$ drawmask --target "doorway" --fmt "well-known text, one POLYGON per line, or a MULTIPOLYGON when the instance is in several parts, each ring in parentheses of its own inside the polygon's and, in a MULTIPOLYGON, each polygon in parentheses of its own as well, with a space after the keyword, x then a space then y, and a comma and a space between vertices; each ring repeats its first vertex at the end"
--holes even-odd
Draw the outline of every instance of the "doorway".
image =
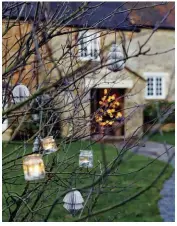
POLYGON ((107 131, 105 135, 112 136, 124 136, 124 125, 121 125, 115 116, 119 111, 122 116, 124 116, 124 99, 125 89, 117 88, 94 88, 92 89, 91 90, 91 136, 97 135, 102 133, 103 128, 104 126, 104 131, 107 131), (106 126, 100 125, 100 122, 97 121, 95 115, 99 115, 100 111, 104 114, 104 112, 107 112, 108 109, 113 109, 114 113, 111 117, 107 114, 105 113, 105 116, 101 116, 102 120, 102 122, 110 122, 111 126, 106 124, 106 126), (114 100, 110 99, 113 95, 117 101, 118 99, 119 104, 118 106, 112 105, 111 105, 110 104, 114 104, 114 100), (102 106, 101 104, 105 105, 104 104, 104 98, 106 102, 109 102, 108 106, 102 106), (114 106, 114 107, 115 108, 111 107, 109 106, 114 106))

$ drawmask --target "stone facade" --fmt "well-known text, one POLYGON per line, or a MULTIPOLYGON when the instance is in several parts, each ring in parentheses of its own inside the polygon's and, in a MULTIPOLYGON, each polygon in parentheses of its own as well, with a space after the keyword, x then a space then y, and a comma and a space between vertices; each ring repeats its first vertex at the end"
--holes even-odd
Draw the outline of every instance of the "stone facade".
MULTIPOLYGON (((62 127, 62 136, 68 136, 79 126, 81 129, 82 136, 84 132, 88 136, 90 132, 90 94, 89 89, 93 87, 94 81, 101 79, 108 73, 108 74, 104 79, 104 85, 100 86, 100 88, 108 88, 113 87, 110 83, 110 81, 116 81, 115 88, 125 88, 124 114, 126 118, 125 125, 125 136, 138 135, 142 134, 143 116, 143 106, 147 101, 145 97, 145 92, 146 82, 145 73, 149 72, 158 73, 165 73, 165 81, 166 99, 170 101, 174 101, 174 70, 175 66, 174 57, 174 51, 170 51, 163 54, 157 54, 168 50, 174 48, 175 38, 175 32, 171 30, 158 30, 152 35, 152 29, 142 29, 141 32, 134 33, 132 39, 132 32, 117 32, 116 37, 117 44, 121 44, 123 42, 126 48, 129 46, 128 56, 130 57, 126 62, 126 66, 124 70, 120 72, 108 72, 107 69, 103 68, 94 73, 90 73, 81 81, 79 91, 81 94, 87 90, 87 95, 84 97, 83 106, 78 107, 77 111, 61 115, 62 119, 67 119, 68 117, 83 116, 81 120, 74 120, 74 126, 64 121, 62 127), (141 55, 136 56, 139 47, 138 43, 142 44, 147 42, 143 50, 150 48, 149 56, 141 55), (88 81, 91 81, 92 85, 88 85, 88 81)), ((51 77, 55 81, 61 77, 65 77, 72 71, 68 69, 72 61, 74 66, 71 68, 74 70, 85 63, 77 58, 77 46, 71 51, 66 49, 67 53, 59 67, 60 73, 59 75, 57 70, 53 70, 50 75, 50 81, 51 77)), ((48 45, 52 53, 53 59, 59 60, 63 53, 63 46, 68 47, 76 42, 78 34, 77 31, 68 36, 64 35, 54 37, 48 45)), ((104 65, 111 44, 115 41, 115 32, 104 30, 95 30, 95 32, 100 32, 100 48, 102 51, 101 58, 104 65)), ((20 29, 16 26, 11 32, 6 35, 12 37, 7 40, 6 37, 2 40, 4 45, 13 46, 13 38, 16 34, 18 37, 20 29)), ((31 29, 30 25, 27 23, 23 23, 20 30, 31 29)), ((39 71, 39 82, 44 80, 42 67, 39 71)), ((53 66, 52 64, 48 64, 45 69, 50 70, 53 66)), ((62 32, 70 31, 75 28, 65 28, 62 32)), ((33 61, 34 57, 33 55, 29 60, 33 61)), ((31 70, 31 66, 25 70, 31 70)), ((90 65, 95 64, 95 62, 91 62, 90 65)), ((69 108, 71 106, 65 106, 65 108, 69 108)), ((98 67, 99 62, 96 62, 98 67)), ((63 98, 66 98, 65 93, 63 98)), ((31 76, 32 72, 28 74, 31 76)), ((14 50, 10 53, 13 54, 14 50)))
MULTIPOLYGON (((115 87, 115 85, 110 87, 110 81, 117 81, 116 88, 126 88, 125 103, 125 109, 124 114, 127 119, 125 123, 125 136, 138 135, 142 134, 143 116, 143 104, 153 100, 146 100, 145 95, 146 80, 145 73, 165 73, 165 99, 170 101, 174 101, 174 69, 175 65, 174 58, 174 51, 164 52, 170 49, 174 48, 175 37, 174 36, 174 31, 166 30, 159 30, 152 35, 151 38, 152 30, 150 29, 145 29, 138 33, 135 33, 130 45, 128 54, 130 57, 126 63, 127 68, 120 72, 115 73, 111 73, 107 76, 103 86, 99 86, 99 88, 103 88, 115 87), (142 44, 148 40, 148 41, 144 49, 150 48, 150 56, 140 55, 136 57, 131 58, 132 55, 136 55, 138 48, 138 42, 142 44), (131 87, 128 86, 131 84, 131 87), (164 54, 157 54, 162 53, 164 54)), ((100 31, 101 36, 101 48, 104 49, 102 56, 106 58, 109 50, 106 46, 110 46, 113 41, 115 41, 115 33, 108 31, 100 31)), ((103 78, 105 74, 105 69, 102 69, 94 75, 93 73, 89 75, 85 78, 89 83, 93 83, 103 78)), ((89 97, 87 103, 84 103, 85 107, 86 115, 84 119, 85 123, 83 127, 86 128, 86 124, 91 112, 90 111, 90 102, 89 97)), ((124 32, 126 45, 127 47, 132 34, 131 32, 124 32)), ((57 43, 56 38, 54 43, 52 40, 52 49, 55 49, 55 46, 59 46, 59 39, 57 43)), ((120 43, 122 39, 122 35, 117 32, 117 43, 120 43)), ((85 131, 88 136, 90 132, 89 125, 85 131)), ((55 56, 57 57, 61 54, 55 50, 55 56)), ((85 90, 87 86, 85 82, 83 82, 84 88, 85 90)), ((82 109, 78 110, 81 114, 82 109)))

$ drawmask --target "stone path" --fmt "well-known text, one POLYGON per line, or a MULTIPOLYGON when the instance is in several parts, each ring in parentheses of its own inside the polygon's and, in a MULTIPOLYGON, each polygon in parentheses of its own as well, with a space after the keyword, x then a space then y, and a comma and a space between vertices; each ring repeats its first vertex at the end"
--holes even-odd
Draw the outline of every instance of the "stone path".
MULTIPOLYGON (((159 201, 158 204, 161 216, 165 223, 166 222, 175 222, 175 173, 173 173, 173 175, 167 180, 166 180, 160 193, 162 197, 159 201)), ((166 145, 155 142, 148 141, 143 145, 137 149, 138 148, 134 148, 130 149, 135 153, 145 155, 153 158, 157 158, 159 155, 164 154, 158 159, 165 162, 168 162, 169 157, 173 155, 175 151, 175 148, 171 145, 166 145), (168 154, 167 153, 163 154, 167 150, 169 149, 168 154)), ((173 167, 175 168, 175 158, 174 156, 171 162, 170 162, 173 167)))

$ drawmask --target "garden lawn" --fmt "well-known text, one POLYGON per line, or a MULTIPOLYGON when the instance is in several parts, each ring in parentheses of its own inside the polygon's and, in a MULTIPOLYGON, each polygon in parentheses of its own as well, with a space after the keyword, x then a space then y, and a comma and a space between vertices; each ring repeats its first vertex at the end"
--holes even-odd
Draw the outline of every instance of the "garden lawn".
MULTIPOLYGON (((72 171, 86 173, 87 169, 78 168, 78 162, 79 150, 83 149, 87 150, 90 149, 89 142, 84 141, 80 141, 67 145, 61 145, 58 152, 44 157, 45 164, 47 172, 50 172, 49 167, 51 166, 51 162, 55 162, 55 166, 52 172, 57 173, 58 178, 57 182, 51 178, 51 182, 44 185, 45 179, 38 181, 29 183, 29 189, 32 193, 26 201, 29 207, 24 202, 21 214, 17 213, 16 221, 21 221, 22 217, 26 218, 22 221, 43 221, 50 208, 48 207, 40 209, 40 206, 37 206, 33 209, 37 211, 32 215, 25 215, 29 212, 28 208, 32 208, 35 199, 44 186, 46 190, 41 193, 40 203, 46 206, 50 205, 58 196, 59 188, 63 188, 62 193, 64 190, 65 184, 72 183, 72 186, 77 188, 92 183, 93 179, 94 179, 92 175, 86 175, 76 177, 74 180, 67 173, 72 171), (69 165, 64 162, 70 155, 69 165), (37 184, 40 187, 36 188, 37 184), (62 181, 66 182, 64 185, 62 181)), ((165 165, 166 164, 157 160, 148 166, 141 170, 140 169, 151 161, 151 159, 143 156, 127 153, 124 158, 117 171, 118 176, 111 176, 104 180, 103 186, 108 186, 102 190, 104 191, 100 196, 96 206, 93 210, 94 212, 106 207, 114 205, 126 199, 132 195, 148 186, 152 181, 158 175, 165 165)), ((95 221, 106 222, 110 221, 123 222, 153 222, 162 221, 158 208, 157 203, 160 198, 160 191, 162 188, 164 181, 171 176, 173 170, 171 166, 169 166, 163 175, 152 188, 133 200, 120 207, 98 215, 94 217, 90 217, 88 221, 95 221)), ((22 168, 22 159, 18 157, 25 152, 22 150, 13 152, 21 144, 14 142, 5 147, 3 144, 3 157, 7 156, 3 161, 4 167, 3 174, 4 180, 5 180, 11 183, 6 186, 3 180, 3 221, 9 221, 9 213, 6 206, 5 196, 13 195, 16 200, 18 200, 18 195, 22 195, 24 187, 28 184, 24 179, 22 168), (16 165, 9 163, 13 158, 17 158, 16 165), (11 170, 7 169, 11 164, 11 170), (8 195, 7 191, 7 187, 10 192, 8 195)), ((62 197, 61 197, 48 220, 53 222, 62 221, 73 221, 77 220, 77 217, 73 217, 63 208, 62 197)), ((94 167, 99 163, 97 162, 102 162, 102 157, 100 148, 100 144, 93 144, 92 148, 94 155, 94 167)), ((117 150, 112 145, 106 145, 105 149, 107 161, 113 160, 118 154, 117 150)), ((13 205, 13 201, 10 197, 8 200, 8 204, 12 204, 11 211, 15 210, 16 204, 13 205)), ((89 190, 82 190, 83 197, 86 200, 89 190)), ((30 153, 32 149, 32 145, 27 145, 27 152, 30 153)), ((95 199, 95 192, 93 196, 86 205, 88 205, 95 199)), ((95 170, 100 174, 100 164, 95 170)), ((85 209, 83 215, 87 214, 87 209, 85 209)), ((95 175, 95 179, 99 178, 95 175)), ((48 173, 47 177, 51 175, 48 173)))
POLYGON ((168 144, 175 145, 175 132, 163 132, 163 137, 160 133, 156 133, 156 134, 152 136, 151 140, 157 142, 162 143, 166 142, 168 144))

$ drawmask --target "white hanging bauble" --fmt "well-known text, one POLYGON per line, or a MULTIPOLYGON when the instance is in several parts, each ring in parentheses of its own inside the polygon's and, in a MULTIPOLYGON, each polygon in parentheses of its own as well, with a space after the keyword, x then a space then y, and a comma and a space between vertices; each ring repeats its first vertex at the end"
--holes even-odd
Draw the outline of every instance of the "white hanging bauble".
POLYGON ((5 119, 2 124, 2 132, 4 132, 8 127, 8 119, 5 119))
POLYGON ((30 93, 28 89, 25 85, 21 84, 17 85, 13 90, 12 92, 13 98, 12 96, 13 100, 11 100, 15 103, 18 103, 23 101, 27 99, 30 95, 30 93))
POLYGON ((75 213, 81 209, 83 208, 83 204, 81 204, 85 201, 84 200, 81 194, 78 190, 73 190, 75 191, 72 191, 67 194, 66 195, 63 200, 64 204, 65 205, 63 205, 65 209, 67 209, 70 213, 74 214, 75 213))
POLYGON ((44 94, 42 95, 37 97, 36 100, 38 104, 44 104, 51 100, 51 98, 49 94, 44 94))
POLYGON ((36 137, 33 144, 33 150, 32 148, 33 152, 38 152, 40 147, 40 138, 38 137, 36 137))
POLYGON ((40 119, 38 114, 37 113, 35 114, 36 113, 32 114, 32 118, 34 122, 38 122, 39 120, 40 119))
POLYGON ((118 45, 114 44, 113 43, 110 49, 110 51, 108 55, 108 59, 107 64, 109 64, 108 67, 108 69, 114 72, 120 71, 124 69, 125 65, 125 60, 123 60, 124 58, 124 56, 120 49, 118 45))

